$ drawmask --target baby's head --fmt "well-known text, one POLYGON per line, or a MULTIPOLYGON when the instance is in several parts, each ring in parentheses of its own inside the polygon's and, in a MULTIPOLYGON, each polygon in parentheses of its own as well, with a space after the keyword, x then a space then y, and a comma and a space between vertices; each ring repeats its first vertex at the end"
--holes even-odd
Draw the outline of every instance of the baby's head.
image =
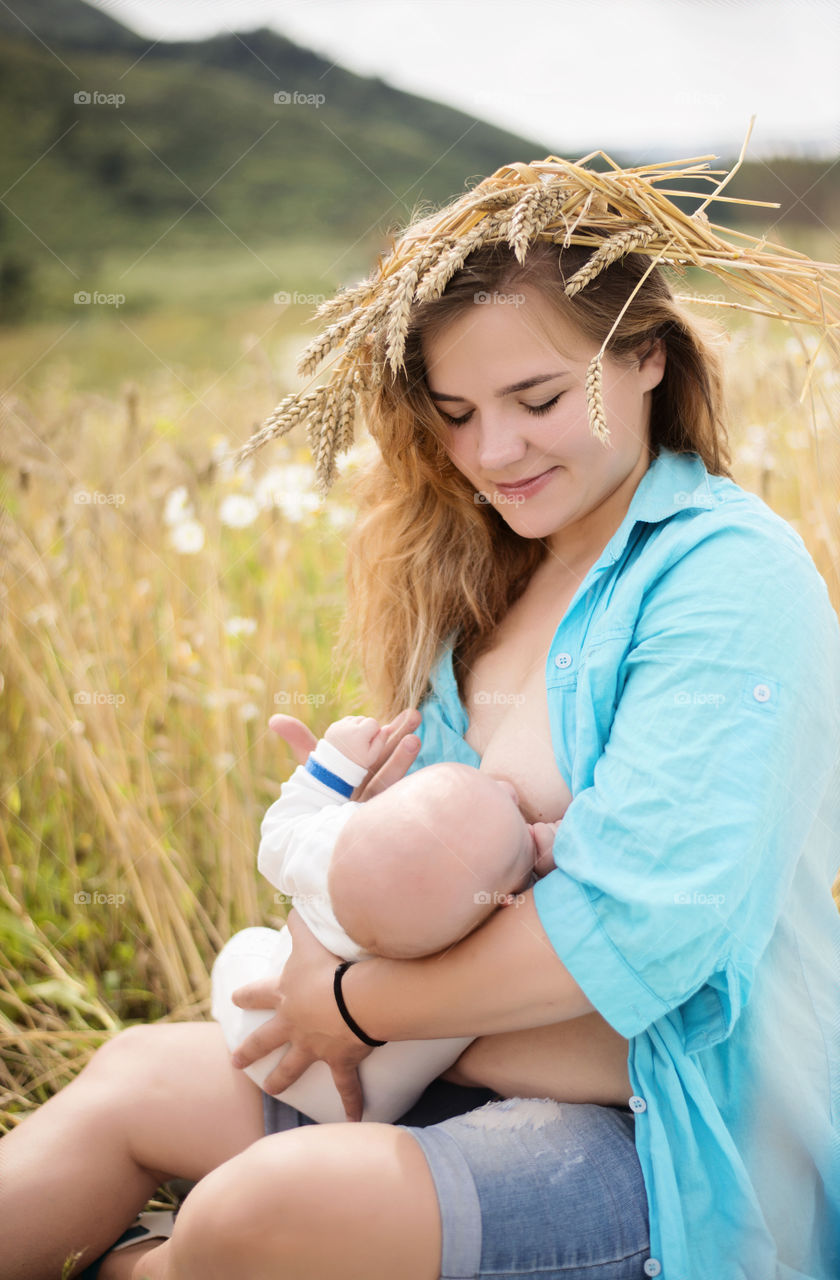
POLYGON ((346 932, 364 949, 393 958, 410 958, 439 951, 469 933, 498 905, 503 895, 517 893, 528 885, 535 862, 535 844, 531 829, 520 814, 513 785, 461 763, 437 763, 412 773, 369 800, 357 805, 339 835, 330 864, 329 891, 335 915, 346 932))

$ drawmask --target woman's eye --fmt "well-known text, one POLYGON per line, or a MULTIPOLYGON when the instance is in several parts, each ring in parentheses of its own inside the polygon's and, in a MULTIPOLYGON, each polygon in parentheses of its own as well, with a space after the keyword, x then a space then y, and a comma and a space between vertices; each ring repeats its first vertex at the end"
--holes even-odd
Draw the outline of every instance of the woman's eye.
MULTIPOLYGON (((563 393, 561 392, 548 401, 538 405, 523 405, 527 412, 535 416, 540 416, 548 412, 557 402, 563 393)), ((440 415, 448 425, 456 427, 466 424, 472 416, 472 410, 460 417, 453 417, 445 413, 439 409, 440 415)))
POLYGON ((460 418, 454 418, 440 410, 439 411, 440 415, 446 423, 452 426, 459 426, 464 424, 468 421, 472 414, 472 410, 460 418))
POLYGON ((562 392, 556 395, 551 399, 543 404, 534 406, 530 405, 525 406, 531 414, 539 416, 548 412, 558 401, 562 392))

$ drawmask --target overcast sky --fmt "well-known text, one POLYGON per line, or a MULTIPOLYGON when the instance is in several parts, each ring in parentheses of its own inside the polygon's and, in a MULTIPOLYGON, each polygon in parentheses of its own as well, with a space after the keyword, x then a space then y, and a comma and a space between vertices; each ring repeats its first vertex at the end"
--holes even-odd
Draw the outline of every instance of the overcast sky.
POLYGON ((739 152, 752 113, 758 116, 747 155, 800 152, 840 155, 840 4, 835 0, 95 0, 97 6, 151 39, 192 39, 231 29, 242 32, 265 25, 361 74, 377 75, 396 86, 450 104, 570 155, 592 148, 628 148, 664 159, 711 152, 722 156, 739 152))

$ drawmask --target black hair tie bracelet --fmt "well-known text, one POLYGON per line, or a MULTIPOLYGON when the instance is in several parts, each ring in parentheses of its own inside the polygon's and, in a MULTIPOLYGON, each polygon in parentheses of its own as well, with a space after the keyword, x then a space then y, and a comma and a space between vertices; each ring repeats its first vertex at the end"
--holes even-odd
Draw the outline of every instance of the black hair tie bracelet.
POLYGON ((340 1013, 346 1024, 361 1041, 372 1047, 379 1047, 387 1043, 387 1041, 373 1039, 362 1030, 352 1017, 348 1010, 342 994, 341 981, 345 972, 354 962, 346 961, 339 964, 335 970, 334 977, 334 995, 340 1013))

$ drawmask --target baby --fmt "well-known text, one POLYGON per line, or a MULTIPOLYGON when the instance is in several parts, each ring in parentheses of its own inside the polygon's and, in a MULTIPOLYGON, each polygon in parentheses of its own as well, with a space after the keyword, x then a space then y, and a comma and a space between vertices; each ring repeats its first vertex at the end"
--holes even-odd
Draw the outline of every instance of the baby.
MULTIPOLYGON (((353 961, 372 955, 395 959, 425 956, 453 945, 483 922, 497 907, 512 904, 523 890, 554 867, 553 842, 559 822, 527 824, 520 813, 513 785, 462 763, 437 763, 412 773, 363 803, 348 799, 378 759, 387 734, 372 717, 348 716, 330 725, 305 764, 296 769, 263 819, 257 865, 270 882, 290 898, 299 914, 321 943, 343 959, 353 961)), ((364 1096, 363 1120, 394 1121, 416 1101, 427 1085, 455 1062, 472 1038, 392 1042, 374 1049, 358 1068, 364 1096)), ((271 1010, 241 1010, 232 1003, 232 992, 240 985, 280 973, 291 951, 290 931, 255 927, 238 932, 220 952, 212 970, 212 1014, 220 1023, 231 1051, 273 1014, 271 1010)), ((320 1123, 347 1120, 328 1065, 316 1061, 279 1097, 320 1123)), ((283 1045, 244 1070, 260 1087, 289 1048, 283 1045)))

